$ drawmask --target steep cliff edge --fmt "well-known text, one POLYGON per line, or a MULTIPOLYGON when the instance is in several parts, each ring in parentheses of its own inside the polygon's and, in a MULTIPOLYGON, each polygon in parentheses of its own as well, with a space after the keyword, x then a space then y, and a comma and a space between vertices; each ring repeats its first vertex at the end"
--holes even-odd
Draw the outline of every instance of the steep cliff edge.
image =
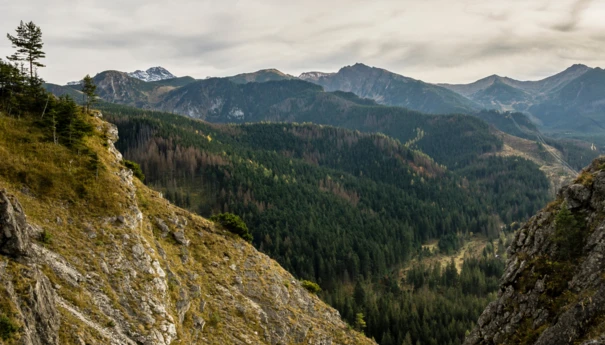
POLYGON ((123 164, 121 155, 112 145, 117 139, 117 129, 99 118, 89 118, 96 132, 85 140, 87 151, 74 151, 45 140, 45 134, 26 119, 0 118, 0 343, 7 344, 270 344, 376 344, 343 323, 338 313, 305 290, 298 281, 275 262, 238 237, 217 227, 211 222, 171 205, 156 192, 145 187, 123 164))
POLYGON ((542 345, 573 344, 605 344, 605 157, 600 157, 581 173, 574 183, 561 189, 556 200, 535 216, 516 234, 515 239, 509 250, 509 257, 506 270, 502 278, 498 299, 490 304, 479 319, 477 326, 465 341, 465 345, 486 344, 538 344, 542 345))

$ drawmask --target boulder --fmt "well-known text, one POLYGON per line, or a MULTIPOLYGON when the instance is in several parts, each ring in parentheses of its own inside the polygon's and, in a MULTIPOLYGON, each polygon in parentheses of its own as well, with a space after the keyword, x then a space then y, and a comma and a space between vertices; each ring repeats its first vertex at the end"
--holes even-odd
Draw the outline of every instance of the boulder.
POLYGON ((19 202, 4 190, 0 190, 0 253, 13 257, 26 256, 28 252, 30 241, 27 229, 27 225, 24 212, 19 202))

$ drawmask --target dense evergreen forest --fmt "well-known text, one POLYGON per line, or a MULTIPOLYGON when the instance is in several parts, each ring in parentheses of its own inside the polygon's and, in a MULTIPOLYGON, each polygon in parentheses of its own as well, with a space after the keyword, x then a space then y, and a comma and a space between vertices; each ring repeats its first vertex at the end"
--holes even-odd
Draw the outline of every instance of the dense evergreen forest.
POLYGON ((399 268, 425 252, 420 247, 426 240, 443 238, 443 252, 451 251, 450 243, 472 233, 496 239, 506 224, 525 219, 546 202, 548 182, 535 164, 523 159, 494 157, 481 159, 466 170, 452 172, 425 154, 382 134, 371 134, 339 128, 309 124, 267 123, 236 125, 211 124, 177 115, 104 104, 101 108, 109 119, 118 125, 121 136, 118 146, 128 159, 138 162, 146 176, 146 183, 164 192, 171 201, 206 216, 221 212, 231 212, 240 215, 250 228, 255 246, 277 260, 299 278, 315 281, 323 288, 322 298, 336 307, 350 324, 362 329, 359 317, 364 319, 366 333, 382 344, 400 344, 406 341, 424 344, 458 344, 495 291, 497 278, 501 272, 501 261, 488 254, 479 263, 467 262, 460 273, 443 268, 443 275, 437 267, 417 267, 413 272, 425 271, 440 283, 422 284, 411 276, 401 279, 399 268), (481 282, 479 290, 467 289, 471 282, 481 282), (435 326, 444 330, 438 335, 433 333, 435 326))

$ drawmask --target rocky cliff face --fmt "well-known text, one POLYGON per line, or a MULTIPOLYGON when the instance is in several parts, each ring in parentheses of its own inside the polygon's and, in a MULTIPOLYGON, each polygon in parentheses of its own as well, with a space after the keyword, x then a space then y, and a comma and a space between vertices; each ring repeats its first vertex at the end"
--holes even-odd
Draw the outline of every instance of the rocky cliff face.
POLYGON ((82 209, 78 198, 67 200, 37 194, 26 186, 20 187, 0 174, 0 323, 0 344, 73 344, 294 344, 374 344, 374 342, 351 330, 340 318, 339 314, 304 289, 299 282, 276 263, 236 236, 216 227, 213 223, 174 206, 133 178, 132 172, 123 167, 121 154, 112 146, 118 136, 115 127, 97 119, 93 119, 100 140, 107 140, 104 151, 97 154, 104 167, 98 177, 108 179, 103 188, 116 204, 102 207, 104 214, 94 214, 93 209, 99 205, 87 204, 82 209))
POLYGON ((515 240, 509 249, 509 257, 506 270, 501 282, 500 292, 497 300, 488 306, 478 321, 478 325, 465 341, 465 345, 486 344, 538 344, 542 345, 573 344, 605 344, 605 157, 601 157, 584 170, 574 183, 560 190, 557 200, 535 216, 516 234, 515 240))

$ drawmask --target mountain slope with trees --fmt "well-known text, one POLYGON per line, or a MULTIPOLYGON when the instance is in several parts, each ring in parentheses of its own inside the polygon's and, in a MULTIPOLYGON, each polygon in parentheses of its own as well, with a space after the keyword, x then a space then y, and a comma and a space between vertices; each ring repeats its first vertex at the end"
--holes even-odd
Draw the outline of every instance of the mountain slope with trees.
MULTIPOLYGON (((255 246, 280 262, 298 277, 320 283, 323 299, 337 308, 349 323, 372 336, 382 344, 400 344, 404 341, 459 344, 481 310, 492 297, 501 269, 493 252, 487 253, 480 263, 467 262, 461 272, 435 267, 416 267, 417 275, 400 279, 398 268, 408 264, 410 258, 423 254, 422 243, 434 238, 462 239, 463 234, 482 234, 498 240, 502 219, 508 222, 522 219, 546 201, 548 182, 533 163, 515 158, 496 158, 488 164, 503 175, 495 178, 498 191, 490 190, 485 185, 459 177, 425 155, 383 135, 369 134, 326 126, 287 123, 235 125, 211 124, 176 115, 105 104, 102 111, 125 133, 118 145, 127 158, 140 163, 148 184, 162 191, 170 200, 205 215, 228 211, 242 216, 251 232, 255 246), (474 278, 483 282, 479 290, 463 291, 474 278), (418 276, 427 274, 434 283, 425 285, 418 276), (405 310, 423 308, 423 314, 408 315, 405 310), (444 331, 437 336, 429 330, 438 325, 444 331), (508 166, 521 176, 514 176, 502 171, 508 166), (501 200, 484 197, 497 192, 501 200), (416 286, 411 295, 408 290, 410 286, 416 286), (512 211, 499 213, 499 209, 512 211)), ((489 179, 486 170, 468 172, 477 176, 474 180, 489 179)))
MULTIPOLYGON (((225 215, 212 222, 175 206, 141 183, 144 178, 137 164, 124 159, 114 145, 118 138, 117 127, 103 120, 99 111, 88 111, 94 96, 94 85, 84 83, 87 107, 83 109, 67 96, 56 98, 44 90, 37 74, 0 60, 0 286, 0 343, 9 345, 26 344, 129 344, 167 345, 177 343, 233 344, 243 341, 256 344, 309 343, 376 344, 347 325, 338 313, 316 297, 308 282, 299 281, 268 257, 260 253, 245 241, 246 235, 222 220, 240 220, 234 215, 225 215)), ((25 30, 40 31, 34 23, 28 23, 25 30)), ((38 37, 25 32, 24 37, 38 37)))

